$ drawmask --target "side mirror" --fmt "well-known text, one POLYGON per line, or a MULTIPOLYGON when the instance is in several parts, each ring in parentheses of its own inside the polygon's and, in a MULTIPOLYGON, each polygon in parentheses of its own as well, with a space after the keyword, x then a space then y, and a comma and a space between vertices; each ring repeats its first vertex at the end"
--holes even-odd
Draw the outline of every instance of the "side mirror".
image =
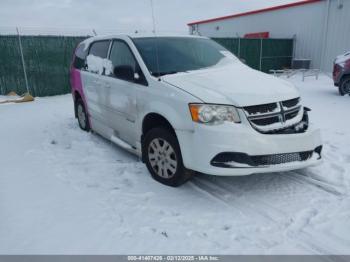
POLYGON ((134 82, 135 78, 135 74, 134 70, 131 66, 127 65, 123 65, 121 66, 117 66, 115 67, 113 72, 116 77, 123 80, 134 82))

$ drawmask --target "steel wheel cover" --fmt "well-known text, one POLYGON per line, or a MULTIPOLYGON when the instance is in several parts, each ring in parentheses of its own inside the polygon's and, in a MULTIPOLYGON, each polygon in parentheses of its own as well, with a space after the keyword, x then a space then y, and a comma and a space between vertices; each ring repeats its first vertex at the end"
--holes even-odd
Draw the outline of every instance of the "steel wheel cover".
POLYGON ((161 138, 156 138, 151 141, 148 147, 148 159, 150 163, 152 168, 157 175, 163 178, 168 179, 172 178, 175 174, 177 170, 178 163, 177 162, 177 157, 175 151, 171 145, 165 140, 161 138))

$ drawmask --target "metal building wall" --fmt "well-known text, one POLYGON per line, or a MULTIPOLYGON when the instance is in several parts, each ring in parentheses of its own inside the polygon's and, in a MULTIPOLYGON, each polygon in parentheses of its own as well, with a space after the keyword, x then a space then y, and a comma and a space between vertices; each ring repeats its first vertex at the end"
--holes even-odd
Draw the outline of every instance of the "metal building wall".
POLYGON ((332 0, 330 6, 329 10, 328 27, 326 33, 326 42, 324 50, 324 61, 322 67, 323 70, 328 72, 332 70, 333 62, 336 56, 346 52, 350 50, 350 0, 332 0))
MULTIPOLYGON (((317 68, 321 68, 321 56, 323 45, 322 43, 325 21, 327 1, 321 1, 321 2, 297 6, 289 8, 245 16, 202 24, 198 24, 198 32, 202 35, 212 37, 234 37, 238 35, 242 36, 247 33, 261 32, 268 31, 271 38, 291 38, 296 34, 295 58, 307 58, 312 60, 312 67, 317 68)), ((350 0, 345 1, 350 3, 350 0)))

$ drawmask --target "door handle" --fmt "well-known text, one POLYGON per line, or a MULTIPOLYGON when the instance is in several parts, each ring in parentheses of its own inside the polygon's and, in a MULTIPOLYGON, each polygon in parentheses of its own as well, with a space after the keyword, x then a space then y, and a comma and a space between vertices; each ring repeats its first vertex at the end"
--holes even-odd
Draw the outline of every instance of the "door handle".
POLYGON ((109 84, 105 84, 105 87, 109 89, 111 88, 111 85, 109 84))

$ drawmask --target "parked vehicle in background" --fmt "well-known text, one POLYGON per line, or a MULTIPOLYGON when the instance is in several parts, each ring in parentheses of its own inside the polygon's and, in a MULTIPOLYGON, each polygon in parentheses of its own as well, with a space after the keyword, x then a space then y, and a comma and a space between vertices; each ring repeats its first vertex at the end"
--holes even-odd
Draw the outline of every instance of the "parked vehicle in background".
POLYGON ((334 62, 333 75, 334 85, 338 87, 340 95, 345 96, 343 95, 350 94, 350 51, 342 55, 338 56, 334 62))
POLYGON ((91 129, 122 147, 140 156, 154 179, 169 186, 179 186, 190 178, 195 171, 211 175, 234 176, 299 169, 320 163, 322 147, 319 130, 309 124, 308 109, 302 106, 300 95, 294 86, 288 82, 249 68, 226 49, 210 39, 196 36, 133 37, 123 36, 95 37, 84 41, 77 47, 71 69, 71 83, 76 115, 81 128, 87 131, 91 129))

